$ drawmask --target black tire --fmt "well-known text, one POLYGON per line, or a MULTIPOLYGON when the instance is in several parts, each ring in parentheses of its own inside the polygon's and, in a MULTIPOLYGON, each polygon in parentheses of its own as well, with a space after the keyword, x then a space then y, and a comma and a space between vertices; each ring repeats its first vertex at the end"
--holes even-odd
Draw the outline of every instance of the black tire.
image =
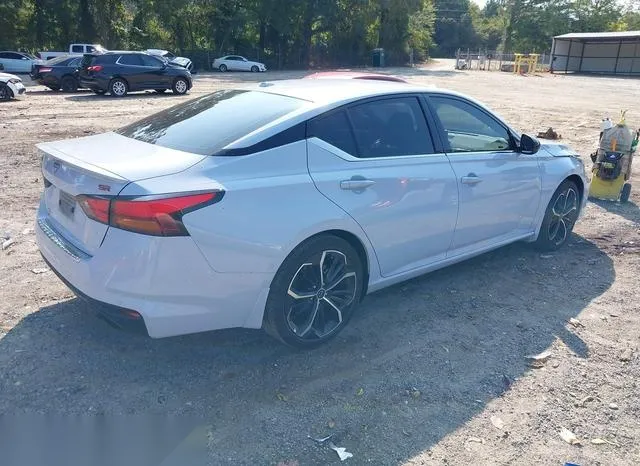
POLYGON ((228 68, 227 67, 226 65, 222 64, 219 67, 219 71, 222 72, 226 72, 228 68))
POLYGON ((187 79, 181 77, 177 77, 173 82, 172 87, 172 92, 175 94, 179 95, 183 95, 187 93, 189 89, 189 84, 187 79))
POLYGON ((259 73, 259 69, 258 66, 255 66, 255 65, 251 67, 251 72, 257 73, 258 71, 259 73))
POLYGON ((78 89, 78 83, 76 79, 74 77, 70 76, 64 76, 61 82, 61 88, 63 92, 76 92, 78 89))
POLYGON ((128 91, 128 83, 124 80, 120 78, 115 78, 110 82, 109 87, 109 92, 112 97, 123 97, 127 95, 128 91))
POLYGON ((347 241, 332 235, 323 235, 311 238, 300 245, 286 258, 273 279, 266 304, 263 327, 268 334, 290 346, 303 349, 310 349, 325 343, 334 337, 346 326, 362 296, 364 275, 363 264, 357 252, 347 241))
POLYGON ((622 188, 620 196, 620 202, 622 203, 626 203, 629 201, 631 192, 632 185, 629 183, 625 183, 622 188))
POLYGON ((103 95, 107 92, 105 91, 100 89, 100 90, 93 89, 92 91, 96 94, 99 95, 103 95))
POLYGON ((580 192, 577 186, 573 181, 565 180, 557 189, 554 193, 546 209, 545 214, 535 246, 539 250, 548 252, 557 250, 563 246, 569 239, 574 226, 577 220, 581 203, 581 197, 580 192))
POLYGON ((166 89, 155 89, 155 92, 159 94, 165 93, 168 90, 166 89))
POLYGON ((7 101, 12 99, 13 97, 13 93, 11 89, 4 83, 0 83, 0 101, 3 100, 7 101))

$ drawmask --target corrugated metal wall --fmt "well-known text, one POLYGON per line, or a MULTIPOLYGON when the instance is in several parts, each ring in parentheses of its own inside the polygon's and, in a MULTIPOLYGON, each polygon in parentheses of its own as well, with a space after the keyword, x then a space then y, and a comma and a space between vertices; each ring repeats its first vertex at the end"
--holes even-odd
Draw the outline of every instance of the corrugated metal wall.
POLYGON ((564 39, 554 39, 552 52, 553 56, 552 67, 553 72, 576 72, 606 74, 623 74, 627 75, 640 74, 640 40, 613 41, 598 41, 588 40, 584 41, 564 39))

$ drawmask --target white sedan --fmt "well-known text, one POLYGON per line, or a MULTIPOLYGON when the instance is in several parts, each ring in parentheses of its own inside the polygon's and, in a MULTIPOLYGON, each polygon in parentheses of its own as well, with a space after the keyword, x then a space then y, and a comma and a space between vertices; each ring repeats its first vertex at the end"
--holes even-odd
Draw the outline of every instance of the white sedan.
POLYGON ((11 74, 0 72, 0 100, 9 100, 18 97, 22 95, 27 91, 22 81, 18 76, 11 74))
POLYGON ((267 70, 266 66, 262 63, 248 60, 242 56, 234 55, 230 55, 215 59, 211 67, 222 72, 231 71, 240 71, 263 72, 267 70))
POLYGON ((0 51, 0 63, 4 66, 3 70, 7 72, 20 73, 30 73, 34 64, 43 64, 45 60, 41 60, 30 54, 21 52, 5 51, 0 51))
POLYGON ((241 90, 222 90, 178 105, 110 133, 39 144, 45 188, 37 215, 36 238, 43 257, 66 283, 111 322, 158 338, 231 327, 262 328, 286 344, 307 349, 328 341, 346 326, 361 299, 369 293, 517 241, 531 242, 543 250, 556 250, 567 243, 587 199, 589 185, 581 158, 566 145, 541 142, 517 132, 480 103, 454 92, 387 81, 311 79, 259 83, 241 90))

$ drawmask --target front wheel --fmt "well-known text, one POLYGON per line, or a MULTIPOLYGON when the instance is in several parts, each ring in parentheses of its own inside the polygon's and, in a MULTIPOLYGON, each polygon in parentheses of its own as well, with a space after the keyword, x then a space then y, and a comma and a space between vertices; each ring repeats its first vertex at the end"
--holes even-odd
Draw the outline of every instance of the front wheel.
POLYGON ((545 214, 535 246, 540 250, 545 251, 555 251, 564 245, 569 239, 574 226, 578 218, 580 205, 580 195, 577 186, 573 181, 565 180, 557 189, 553 195, 546 210, 545 214))
POLYGON ((277 272, 271 285, 265 310, 264 328, 270 335, 291 346, 306 349, 321 345, 336 336, 347 324, 362 295, 364 275, 362 262, 357 252, 346 240, 330 235, 313 237, 298 246, 285 260, 277 272))
POLYGON ((117 78, 112 80, 109 86, 109 90, 111 95, 117 97, 123 97, 127 95, 128 89, 128 85, 123 79, 117 78))
POLYGON ((219 66, 219 71, 222 72, 226 72, 228 69, 226 65, 223 64, 219 66))
POLYGON ((620 202, 622 203, 626 203, 629 201, 632 187, 630 183, 625 183, 622 188, 620 196, 620 202))
POLYGON ((11 89, 4 83, 0 83, 0 100, 11 100, 13 97, 13 93, 11 89))
POLYGON ((251 72, 257 73, 258 71, 259 73, 259 69, 258 67, 254 65, 254 66, 251 67, 251 72))
POLYGON ((172 89, 173 93, 180 95, 184 95, 188 91, 189 87, 187 80, 184 78, 178 78, 176 79, 175 79, 172 85, 172 89))

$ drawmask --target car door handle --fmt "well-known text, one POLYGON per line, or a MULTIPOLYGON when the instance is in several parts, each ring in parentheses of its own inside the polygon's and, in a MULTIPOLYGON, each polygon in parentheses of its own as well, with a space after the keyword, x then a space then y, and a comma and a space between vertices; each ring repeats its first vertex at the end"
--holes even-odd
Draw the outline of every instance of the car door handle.
POLYGON ((482 180, 481 178, 476 175, 472 173, 468 174, 470 175, 464 176, 461 179, 462 184, 471 185, 475 185, 481 182, 482 180))
POLYGON ((376 181, 365 179, 353 179, 349 180, 344 180, 340 182, 340 188, 344 190, 360 191, 368 188, 374 185, 376 181))

